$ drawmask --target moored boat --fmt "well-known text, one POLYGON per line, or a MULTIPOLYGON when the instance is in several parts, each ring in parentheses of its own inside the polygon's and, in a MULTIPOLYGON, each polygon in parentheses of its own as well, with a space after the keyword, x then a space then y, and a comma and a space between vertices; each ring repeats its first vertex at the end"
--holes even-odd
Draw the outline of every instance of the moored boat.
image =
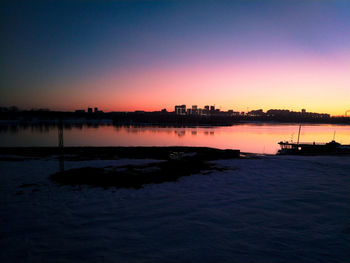
POLYGON ((330 141, 332 142, 324 143, 314 143, 316 142, 310 143, 297 143, 287 142, 289 141, 282 142, 282 141, 277 144, 279 144, 281 148, 278 152, 277 154, 284 155, 308 155, 331 154, 350 154, 350 145, 343 145, 339 143, 334 140, 330 141))

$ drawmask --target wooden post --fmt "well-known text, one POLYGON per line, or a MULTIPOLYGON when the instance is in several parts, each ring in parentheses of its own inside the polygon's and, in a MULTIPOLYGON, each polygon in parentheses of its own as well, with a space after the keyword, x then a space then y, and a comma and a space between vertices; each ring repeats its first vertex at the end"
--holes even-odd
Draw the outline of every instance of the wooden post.
POLYGON ((58 146, 60 150, 59 151, 59 158, 58 156, 59 162, 59 171, 62 172, 64 171, 64 155, 63 150, 64 146, 63 133, 63 123, 62 118, 59 118, 58 123, 58 146))
POLYGON ((299 128, 298 135, 297 144, 299 144, 300 133, 301 129, 301 125, 300 123, 299 128))
POLYGON ((60 117, 58 124, 58 147, 62 149, 63 149, 64 145, 63 136, 63 123, 61 118, 60 117))

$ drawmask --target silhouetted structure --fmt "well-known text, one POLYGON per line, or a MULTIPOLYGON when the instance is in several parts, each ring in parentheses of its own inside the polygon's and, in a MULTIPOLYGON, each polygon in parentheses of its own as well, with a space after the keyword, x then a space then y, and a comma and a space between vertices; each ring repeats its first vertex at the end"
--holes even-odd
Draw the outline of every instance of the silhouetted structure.
POLYGON ((63 136, 63 122, 61 118, 60 117, 58 124, 58 146, 59 148, 63 148, 64 147, 63 136))
POLYGON ((265 114, 262 109, 258 109, 260 110, 253 110, 247 113, 248 116, 256 117, 265 116, 265 114))
POLYGON ((318 113, 307 112, 306 109, 302 109, 301 112, 297 112, 286 110, 275 109, 271 109, 266 112, 266 115, 272 117, 294 117, 305 118, 330 118, 330 115, 328 114, 320 113, 322 114, 318 113))
POLYGON ((91 125, 105 124, 126 125, 134 124, 147 125, 173 125, 177 126, 194 125, 231 125, 240 122, 260 121, 265 122, 289 122, 300 123, 304 122, 315 123, 339 123, 350 124, 350 117, 342 116, 336 117, 332 117, 328 114, 323 114, 307 112, 304 108, 301 112, 273 109, 269 110, 265 113, 262 109, 250 111, 246 114, 243 112, 238 112, 233 110, 221 111, 213 106, 207 105, 202 109, 195 105, 190 110, 190 115, 186 109, 186 105, 177 105, 174 112, 169 112, 164 109, 160 111, 146 112, 147 111, 124 112, 109 112, 105 113, 97 109, 96 113, 92 112, 92 107, 90 113, 83 110, 77 110, 74 112, 62 112, 46 110, 16 110, 12 108, 0 107, 0 118, 2 126, 7 125, 26 125, 30 124, 41 125, 56 125, 59 118, 65 119, 65 125, 82 125, 86 124, 91 125))
POLYGON ((175 111, 176 115, 186 115, 186 105, 179 105, 175 106, 175 111))
POLYGON ((299 143, 281 142, 277 143, 279 144, 281 148, 278 152, 278 154, 283 155, 304 155, 335 154, 350 154, 350 145, 343 145, 333 140, 331 142, 327 143, 299 143))

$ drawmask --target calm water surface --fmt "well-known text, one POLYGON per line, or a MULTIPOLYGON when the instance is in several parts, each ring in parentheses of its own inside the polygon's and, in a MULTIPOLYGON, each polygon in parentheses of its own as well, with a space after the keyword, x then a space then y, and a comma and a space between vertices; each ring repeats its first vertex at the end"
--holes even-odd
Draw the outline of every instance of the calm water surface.
MULTIPOLYGON (((64 144, 67 146, 205 146, 226 149, 239 149, 243 152, 250 152, 274 154, 279 148, 277 143, 280 141, 290 140, 297 141, 299 125, 295 124, 241 124, 227 127, 190 127, 186 128, 164 127, 140 127, 132 126, 124 127, 108 125, 103 125, 89 126, 85 125, 79 126, 65 126, 64 133, 64 144)), ((53 146, 57 145, 58 137, 57 127, 53 126, 1 126, 0 133, 0 146, 53 146)), ((302 142, 330 142, 335 134, 336 141, 345 144, 350 144, 350 125, 330 125, 326 124, 318 125, 309 125, 302 125, 300 140, 302 142)))

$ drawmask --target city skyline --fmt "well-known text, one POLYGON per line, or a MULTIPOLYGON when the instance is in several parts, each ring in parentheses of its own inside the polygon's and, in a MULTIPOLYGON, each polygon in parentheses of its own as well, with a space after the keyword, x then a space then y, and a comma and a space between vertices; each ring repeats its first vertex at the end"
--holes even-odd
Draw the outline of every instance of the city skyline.
POLYGON ((170 111, 178 104, 192 105, 193 100, 198 105, 210 105, 214 100, 216 107, 226 111, 232 109, 239 112, 256 109, 288 109, 296 111, 306 108, 311 112, 324 112, 334 115, 343 115, 349 109, 350 87, 350 37, 348 33, 350 29, 350 2, 346 1, 269 1, 121 1, 83 2, 1 1, 1 27, 3 36, 1 46, 1 59, 0 106, 16 105, 21 108, 49 108, 55 110, 73 110, 95 105, 106 111, 133 111, 138 110, 153 111, 165 108, 170 111))
MULTIPOLYGON (((304 108, 299 110, 289 109, 281 108, 283 109, 277 109, 271 108, 267 110, 260 108, 253 109, 245 111, 238 111, 233 108, 226 110, 222 110, 221 108, 217 108, 215 104, 203 105, 203 108, 197 105, 188 105, 182 104, 180 105, 175 105, 172 110, 168 110, 165 108, 163 108, 151 111, 146 111, 142 109, 131 111, 105 111, 96 106, 89 106, 71 110, 64 112, 85 113, 92 114, 125 112, 136 113, 151 113, 153 112, 174 113, 177 115, 199 115, 204 116, 209 115, 216 116, 212 113, 227 113, 231 116, 257 116, 260 114, 266 115, 280 113, 284 114, 288 113, 292 113, 312 115, 323 115, 323 117, 349 117, 350 110, 347 110, 344 115, 339 115, 332 116, 331 114, 324 112, 309 112, 304 108)), ((27 109, 18 107, 13 105, 14 106, 4 107, 0 106, 0 112, 21 112, 25 111, 42 112, 57 112, 49 108, 29 108, 27 109)))

